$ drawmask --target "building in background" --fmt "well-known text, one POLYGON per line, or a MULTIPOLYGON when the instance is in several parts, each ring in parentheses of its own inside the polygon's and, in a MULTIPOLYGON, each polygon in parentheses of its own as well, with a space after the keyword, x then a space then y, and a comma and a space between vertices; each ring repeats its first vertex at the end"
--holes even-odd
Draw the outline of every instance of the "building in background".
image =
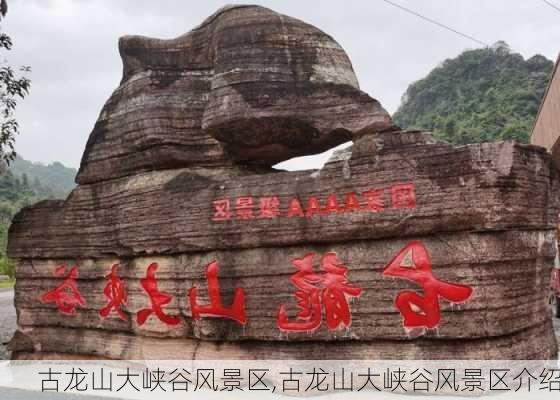
MULTIPOLYGON (((535 123, 531 137, 531 143, 537 145, 544 147, 552 153, 555 166, 560 169, 560 56, 556 64, 550 81, 539 110, 535 123)), ((554 304, 556 317, 560 318, 560 266, 557 255, 555 263, 555 268, 552 273, 550 286, 551 290, 550 303, 554 304)))
POLYGON ((537 145, 545 147, 553 154, 555 164, 560 170, 560 77, 560 56, 553 71, 552 77, 546 91, 538 113, 531 137, 531 143, 537 145))

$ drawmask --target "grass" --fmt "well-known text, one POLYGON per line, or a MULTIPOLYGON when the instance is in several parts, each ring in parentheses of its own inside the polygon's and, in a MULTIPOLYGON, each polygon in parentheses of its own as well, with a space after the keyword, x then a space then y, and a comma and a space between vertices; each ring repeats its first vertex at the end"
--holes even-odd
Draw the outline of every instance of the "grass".
POLYGON ((4 281, 0 281, 0 289, 5 288, 12 288, 15 284, 15 279, 9 279, 11 280, 4 281))

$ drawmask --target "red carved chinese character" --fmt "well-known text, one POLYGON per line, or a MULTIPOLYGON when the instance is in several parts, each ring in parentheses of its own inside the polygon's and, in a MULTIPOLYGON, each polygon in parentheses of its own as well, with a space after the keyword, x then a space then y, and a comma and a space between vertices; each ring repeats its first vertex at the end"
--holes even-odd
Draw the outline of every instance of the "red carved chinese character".
POLYGON ((330 214, 334 212, 334 213, 338 213, 342 211, 343 211, 340 206, 337 197, 332 194, 327 197, 326 204, 325 208, 323 210, 323 214, 329 215, 330 214))
POLYGON ((304 217, 306 215, 305 214, 302 207, 300 202, 297 198, 293 198, 290 203, 288 208, 287 215, 290 218, 294 216, 304 217))
POLYGON ((360 203, 354 192, 348 192, 346 196, 345 204, 344 209, 345 212, 349 212, 360 211, 361 207, 360 203))
POLYGON ((415 208, 416 206, 415 188, 414 184, 410 183, 408 184, 398 184, 391 186, 391 195, 393 208, 415 208))
POLYGON ((214 215, 212 218, 213 221, 223 221, 230 220, 231 216, 230 207, 230 199, 223 199, 221 200, 217 200, 213 202, 214 208, 214 215))
MULTIPOLYGON (((76 279, 78 278, 79 274, 77 266, 73 266, 70 271, 61 284, 51 291, 45 294, 41 298, 42 302, 48 303, 53 302, 56 304, 59 311, 65 314, 74 315, 76 311, 76 308, 79 304, 82 308, 86 306, 86 302, 78 290, 76 279)), ((63 265, 55 269, 54 275, 57 277, 63 277, 67 266, 63 265)))
POLYGON ((236 215, 238 219, 246 220, 247 219, 254 219, 253 210, 253 197, 241 197, 236 199, 236 215))
POLYGON ((264 197, 260 198, 260 218, 276 218, 280 213, 280 200, 276 195, 271 197, 264 197))
POLYGON ((286 315, 286 305, 281 305, 278 315, 278 328, 284 331, 310 332, 319 328, 322 321, 322 312, 324 308, 328 330, 334 330, 341 325, 351 326, 351 316, 348 301, 348 297, 358 297, 361 293, 361 289, 348 284, 347 275, 347 268, 341 264, 335 253, 329 252, 324 255, 321 261, 321 268, 324 273, 318 274, 313 271, 313 261, 316 253, 307 254, 303 258, 293 260, 292 264, 299 270, 291 277, 291 281, 297 289, 295 295, 299 309, 296 321, 289 321, 286 315))
POLYGON ((367 201, 366 210, 374 212, 378 212, 383 211, 384 207, 384 189, 372 189, 362 193, 364 197, 365 197, 367 201))
POLYGON ((117 274, 118 264, 114 264, 111 269, 110 273, 105 276, 108 282, 103 292, 106 298, 109 299, 109 303, 105 307, 101 309, 99 313, 102 318, 107 318, 110 313, 113 309, 117 312, 119 318, 125 321, 128 319, 126 314, 122 311, 122 305, 126 306, 128 301, 125 283, 117 274))
POLYGON ((223 317, 235 320, 244 326, 247 321, 245 310, 245 295, 243 289, 239 288, 235 288, 231 307, 224 307, 221 300, 220 289, 217 273, 218 273, 218 263, 215 260, 206 266, 206 275, 210 304, 205 306, 197 304, 197 297, 198 291, 197 287, 192 287, 188 294, 194 320, 199 320, 201 315, 217 317, 223 317))
POLYGON ((172 296, 159 291, 155 274, 159 266, 157 263, 153 263, 148 266, 146 277, 140 280, 141 285, 149 296, 151 304, 151 308, 141 309, 137 314, 137 321, 139 325, 143 325, 150 316, 151 314, 155 314, 161 321, 168 325, 178 325, 181 321, 179 316, 172 316, 165 314, 163 307, 169 304, 172 300, 172 296))
POLYGON ((439 280, 433 275, 431 262, 425 246, 420 241, 413 241, 405 247, 392 259, 383 272, 384 275, 400 277, 416 283, 421 286, 424 292, 424 297, 413 291, 405 291, 398 294, 395 304, 404 318, 404 328, 426 327, 431 329, 437 327, 441 319, 439 301, 440 296, 455 304, 466 302, 471 297, 473 290, 467 286, 448 283, 439 280))

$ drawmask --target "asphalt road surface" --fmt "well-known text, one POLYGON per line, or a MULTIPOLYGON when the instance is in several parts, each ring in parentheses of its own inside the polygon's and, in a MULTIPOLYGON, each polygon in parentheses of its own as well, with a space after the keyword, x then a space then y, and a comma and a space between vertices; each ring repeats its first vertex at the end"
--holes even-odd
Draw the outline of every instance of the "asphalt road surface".
MULTIPOLYGON (((13 400, 35 400, 39 398, 42 400, 107 400, 107 397, 94 397, 87 395, 78 395, 59 393, 48 393, 48 392, 37 394, 37 392, 2 388, 2 394, 0 395, 0 399, 13 400)), ((108 399, 117 399, 111 397, 108 399)))
POLYGON ((16 329, 16 314, 13 302, 13 296, 14 294, 13 289, 0 289, 0 360, 5 359, 9 359, 10 355, 5 345, 12 337, 16 329))

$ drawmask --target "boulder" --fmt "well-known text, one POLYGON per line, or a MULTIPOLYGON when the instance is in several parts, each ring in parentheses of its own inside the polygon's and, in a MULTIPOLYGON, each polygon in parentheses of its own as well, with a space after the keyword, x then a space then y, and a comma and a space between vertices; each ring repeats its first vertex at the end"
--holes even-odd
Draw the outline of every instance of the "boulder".
POLYGON ((512 141, 458 146, 435 140, 428 132, 397 130, 379 104, 357 89, 357 82, 345 53, 329 36, 306 24, 254 5, 224 8, 188 34, 169 42, 130 36, 120 41, 124 65, 124 79, 105 107, 86 147, 77 186, 66 200, 48 200, 26 208, 16 215, 9 230, 8 255, 17 259, 15 297, 19 329, 11 343, 14 358, 205 359, 555 359, 557 350, 547 298, 550 273, 554 261, 559 192, 558 176, 545 149, 512 141), (289 172, 272 169, 271 164, 294 155, 315 153, 351 138, 353 146, 338 153, 320 170, 289 172))
POLYGON ((342 47, 329 36, 313 26, 259 6, 229 6, 220 10, 190 32, 175 39, 163 40, 130 35, 120 39, 119 48, 123 63, 123 77, 120 85, 104 106, 87 143, 77 178, 79 184, 132 175, 137 172, 199 166, 206 167, 256 164, 267 167, 296 156, 319 153, 351 139, 365 130, 389 130, 395 128, 388 114, 375 99, 360 90, 350 61, 342 47))

